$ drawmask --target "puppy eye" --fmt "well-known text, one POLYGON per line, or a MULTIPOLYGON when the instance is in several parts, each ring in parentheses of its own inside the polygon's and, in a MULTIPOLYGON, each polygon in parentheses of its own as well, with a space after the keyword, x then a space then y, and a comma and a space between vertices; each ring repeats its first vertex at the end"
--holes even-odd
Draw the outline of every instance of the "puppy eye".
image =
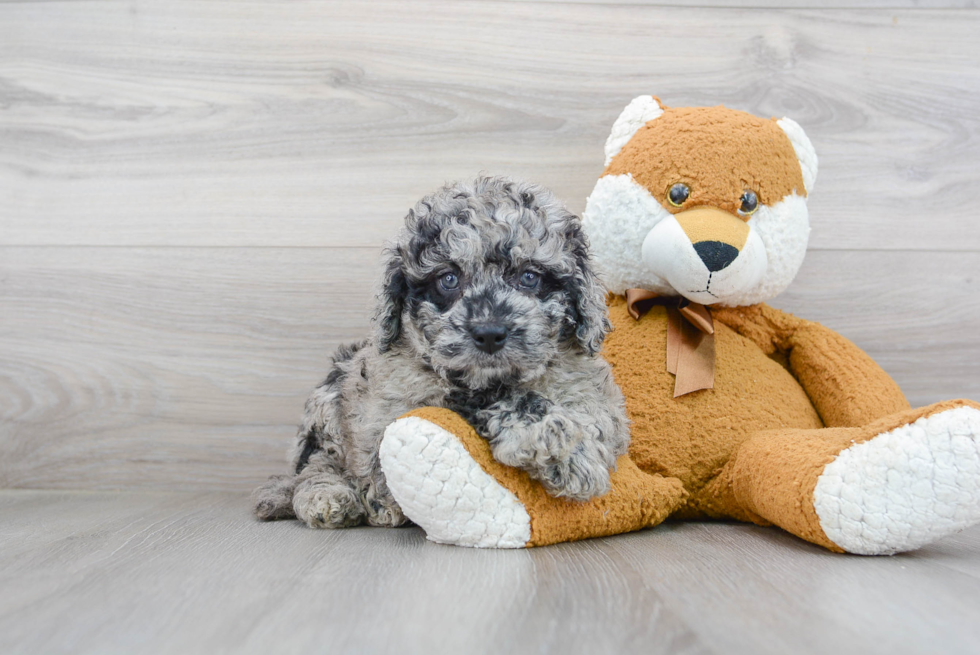
POLYGON ((453 273, 446 273, 439 278, 439 283, 442 289, 449 291, 454 290, 459 287, 459 280, 457 275, 453 273))
POLYGON ((740 198, 740 206, 737 212, 744 217, 752 214, 758 209, 758 198, 756 193, 750 189, 743 192, 740 198))
POLYGON ((685 201, 689 198, 690 190, 686 184, 680 183, 676 183, 670 187, 667 195, 667 199, 670 204, 675 207, 681 207, 685 201))
POLYGON ((540 275, 532 271, 524 271, 520 277, 520 283, 522 287, 530 289, 536 288, 540 281, 540 275))

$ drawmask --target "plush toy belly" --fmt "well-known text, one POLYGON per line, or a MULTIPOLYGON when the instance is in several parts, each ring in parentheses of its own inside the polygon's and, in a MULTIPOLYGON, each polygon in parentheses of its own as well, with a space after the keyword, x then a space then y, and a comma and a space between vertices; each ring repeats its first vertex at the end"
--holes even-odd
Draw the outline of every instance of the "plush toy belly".
POLYGON ((719 321, 715 321, 715 341, 716 357, 714 387, 673 398, 674 376, 666 371, 667 314, 663 307, 654 307, 637 321, 627 313, 625 303, 615 299, 610 304, 610 316, 614 329, 608 337, 603 351, 626 398, 627 412, 632 422, 630 455, 641 470, 680 479, 693 500, 682 514, 687 517, 703 516, 696 510, 698 493, 729 460, 737 447, 761 430, 788 428, 823 428, 819 415, 802 387, 785 367, 769 357, 755 344, 719 321))

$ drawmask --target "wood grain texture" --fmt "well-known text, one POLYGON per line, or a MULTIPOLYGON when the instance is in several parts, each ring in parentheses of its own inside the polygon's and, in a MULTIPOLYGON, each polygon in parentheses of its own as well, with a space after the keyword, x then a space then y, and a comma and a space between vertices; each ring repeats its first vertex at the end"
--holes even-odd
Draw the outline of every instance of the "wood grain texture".
POLYGON ((374 246, 389 234, 415 200, 446 179, 470 176, 481 170, 526 176, 551 186, 578 212, 602 167, 602 144, 617 113, 635 94, 656 92, 670 105, 723 103, 763 115, 792 116, 806 128, 821 155, 822 171, 810 206, 828 229, 814 236, 813 248, 980 250, 976 203, 980 166, 980 13, 969 9, 776 9, 493 2, 194 2, 6 2, 0 8, 0 243, 10 245, 262 245, 374 246))
POLYGON ((307 394, 326 372, 331 353, 340 342, 364 338, 368 329, 378 249, 225 249, 3 248, 0 329, 0 485, 93 488, 153 487, 242 488, 283 467, 284 454, 307 394))
POLYGON ((259 524, 248 515, 245 497, 222 494, 162 494, 1 491, 0 500, 0 651, 12 653, 317 653, 753 653, 975 653, 980 633, 980 534, 976 527, 912 554, 875 558, 832 554, 772 528, 730 524, 666 524, 642 533, 523 551, 484 551, 427 544, 419 528, 313 531, 293 522, 259 524))
MULTIPOLYGON (((284 454, 308 393, 324 374, 331 352, 338 343, 361 339, 368 331, 378 250, 345 248, 49 248, 0 247, 0 417, 0 487, 108 489, 248 489, 284 466, 284 454)), ((795 284, 772 304, 837 330, 866 350, 896 379, 916 406, 954 397, 980 398, 980 337, 974 327, 980 320, 980 253, 878 252, 816 252, 810 253, 795 284)))
POLYGON ((245 489, 278 468, 307 392, 324 372, 331 349, 366 332, 379 247, 411 204, 440 181, 485 169, 525 175, 551 185, 579 211, 601 167, 601 145, 618 110, 636 93, 658 91, 669 104, 725 103, 769 115, 791 114, 808 128, 824 166, 812 201, 813 249, 799 278, 776 305, 839 330, 865 348, 897 379, 915 405, 956 396, 979 397, 980 231, 972 200, 980 177, 978 12, 954 9, 776 9, 505 2, 461 3, 90 2, 0 3, 0 486, 99 489, 245 489))
POLYGON ((873 8, 877 9, 934 9, 977 8, 977 0, 855 0, 848 2, 837 0, 754 0, 748 2, 744 0, 558 0, 505 0, 513 2, 541 2, 559 4, 615 4, 656 7, 719 8, 747 8, 795 9, 848 10, 873 8))

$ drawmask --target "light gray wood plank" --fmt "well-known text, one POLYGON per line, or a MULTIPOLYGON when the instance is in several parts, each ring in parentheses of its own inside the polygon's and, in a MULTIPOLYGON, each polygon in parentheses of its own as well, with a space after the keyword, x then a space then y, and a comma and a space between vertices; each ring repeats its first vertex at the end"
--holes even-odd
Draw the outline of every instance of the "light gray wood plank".
MULTIPOLYGON (((270 474, 284 469, 284 453, 309 391, 323 376, 333 348, 340 342, 356 340, 368 333, 378 249, 94 248, 0 248, 0 487, 111 489, 249 489, 270 474)), ((980 398, 980 334, 975 327, 980 321, 980 253, 848 252, 811 252, 796 282, 773 304, 836 329, 868 351, 900 384, 915 405, 956 397, 980 398)))
MULTIPOLYGON (((844 2, 840 0, 660 0, 495 0, 499 3, 550 3, 559 5, 570 4, 606 4, 657 7, 722 8, 825 9, 952 9, 977 8, 977 0, 854 0, 850 2, 844 2)), ((0 0, 0 4, 19 4, 43 1, 63 4, 71 2, 88 2, 92 0, 0 0)))
POLYGON ((533 3, 253 3, 141 2, 6 3, 0 6, 0 243, 31 245, 375 245, 395 227, 411 203, 443 181, 483 170, 520 175, 548 184, 579 212, 601 169, 601 146, 618 111, 639 93, 657 93, 670 105, 723 103, 763 115, 791 115, 807 128, 821 156, 822 170, 811 204, 813 216, 830 229, 814 234, 814 248, 980 249, 975 193, 980 176, 980 40, 980 14, 971 10, 788 10, 533 3))
POLYGON ((569 651, 612 652, 607 642, 634 652, 706 653, 688 627, 677 621, 655 596, 607 559, 593 552, 571 557, 560 552, 484 552, 425 544, 419 529, 316 532, 294 523, 261 524, 253 520, 242 497, 212 495, 12 495, 2 491, 4 516, 12 516, 12 527, 3 526, 0 583, 0 650, 28 652, 279 652, 565 652, 569 651), (59 516, 72 515, 64 525, 59 516))
POLYGON ((159 494, 2 491, 0 501, 0 649, 5 652, 368 653, 385 652, 642 653, 973 653, 980 628, 980 577, 958 574, 955 567, 980 567, 980 530, 975 528, 917 552, 885 559, 831 554, 777 530, 734 524, 668 524, 643 533, 524 551, 482 551, 427 544, 418 528, 312 531, 294 522, 261 524, 250 519, 244 497, 220 494, 159 494))
POLYGON ((0 305, 0 485, 96 488, 153 487, 244 488, 283 467, 285 450, 309 390, 325 375, 332 351, 340 342, 358 340, 367 334, 378 253, 377 249, 155 249, 12 249, 0 254, 0 305))
POLYGON ((844 252, 810 252, 797 277, 787 290, 769 304, 810 320, 819 322, 849 338, 871 355, 900 385, 914 407, 946 399, 962 397, 980 399, 980 270, 980 253, 941 253, 848 251, 844 252))
POLYGON ((834 554, 779 530, 742 524, 715 525, 694 523, 661 525, 653 531, 608 540, 606 545, 635 567, 640 578, 657 577, 657 592, 687 623, 700 625, 699 636, 717 652, 922 653, 939 652, 974 653, 980 639, 980 576, 964 576, 955 569, 967 567, 976 571, 980 552, 980 529, 973 528, 950 539, 917 551, 892 557, 866 557, 834 554), (654 533, 657 557, 649 556, 654 533), (957 553, 949 553, 950 543, 957 545, 957 553), (691 593, 692 581, 700 592, 691 593))
POLYGON ((653 0, 502 0, 508 2, 538 2, 558 4, 606 4, 658 7, 717 8, 741 9, 746 8, 791 9, 831 9, 842 10, 865 9, 942 9, 977 8, 977 0, 856 0, 849 2, 830 0, 666 0, 659 1, 653 0))

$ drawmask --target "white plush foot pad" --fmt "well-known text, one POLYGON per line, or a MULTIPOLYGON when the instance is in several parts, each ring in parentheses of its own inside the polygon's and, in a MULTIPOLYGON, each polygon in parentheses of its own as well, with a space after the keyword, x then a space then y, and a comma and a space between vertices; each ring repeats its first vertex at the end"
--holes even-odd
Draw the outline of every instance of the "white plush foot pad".
POLYGON ((813 501, 821 526, 829 539, 848 552, 869 555, 891 554, 915 549, 980 522, 980 411, 969 407, 960 407, 926 417, 846 449, 825 468, 815 487, 813 501))
POLYGON ((380 449, 380 459, 389 489, 407 517, 424 529, 429 540, 441 543, 484 548, 523 548, 530 539, 530 519, 523 505, 512 492, 500 485, 480 467, 454 435, 431 422, 417 417, 408 417, 397 420, 387 427, 380 449))

